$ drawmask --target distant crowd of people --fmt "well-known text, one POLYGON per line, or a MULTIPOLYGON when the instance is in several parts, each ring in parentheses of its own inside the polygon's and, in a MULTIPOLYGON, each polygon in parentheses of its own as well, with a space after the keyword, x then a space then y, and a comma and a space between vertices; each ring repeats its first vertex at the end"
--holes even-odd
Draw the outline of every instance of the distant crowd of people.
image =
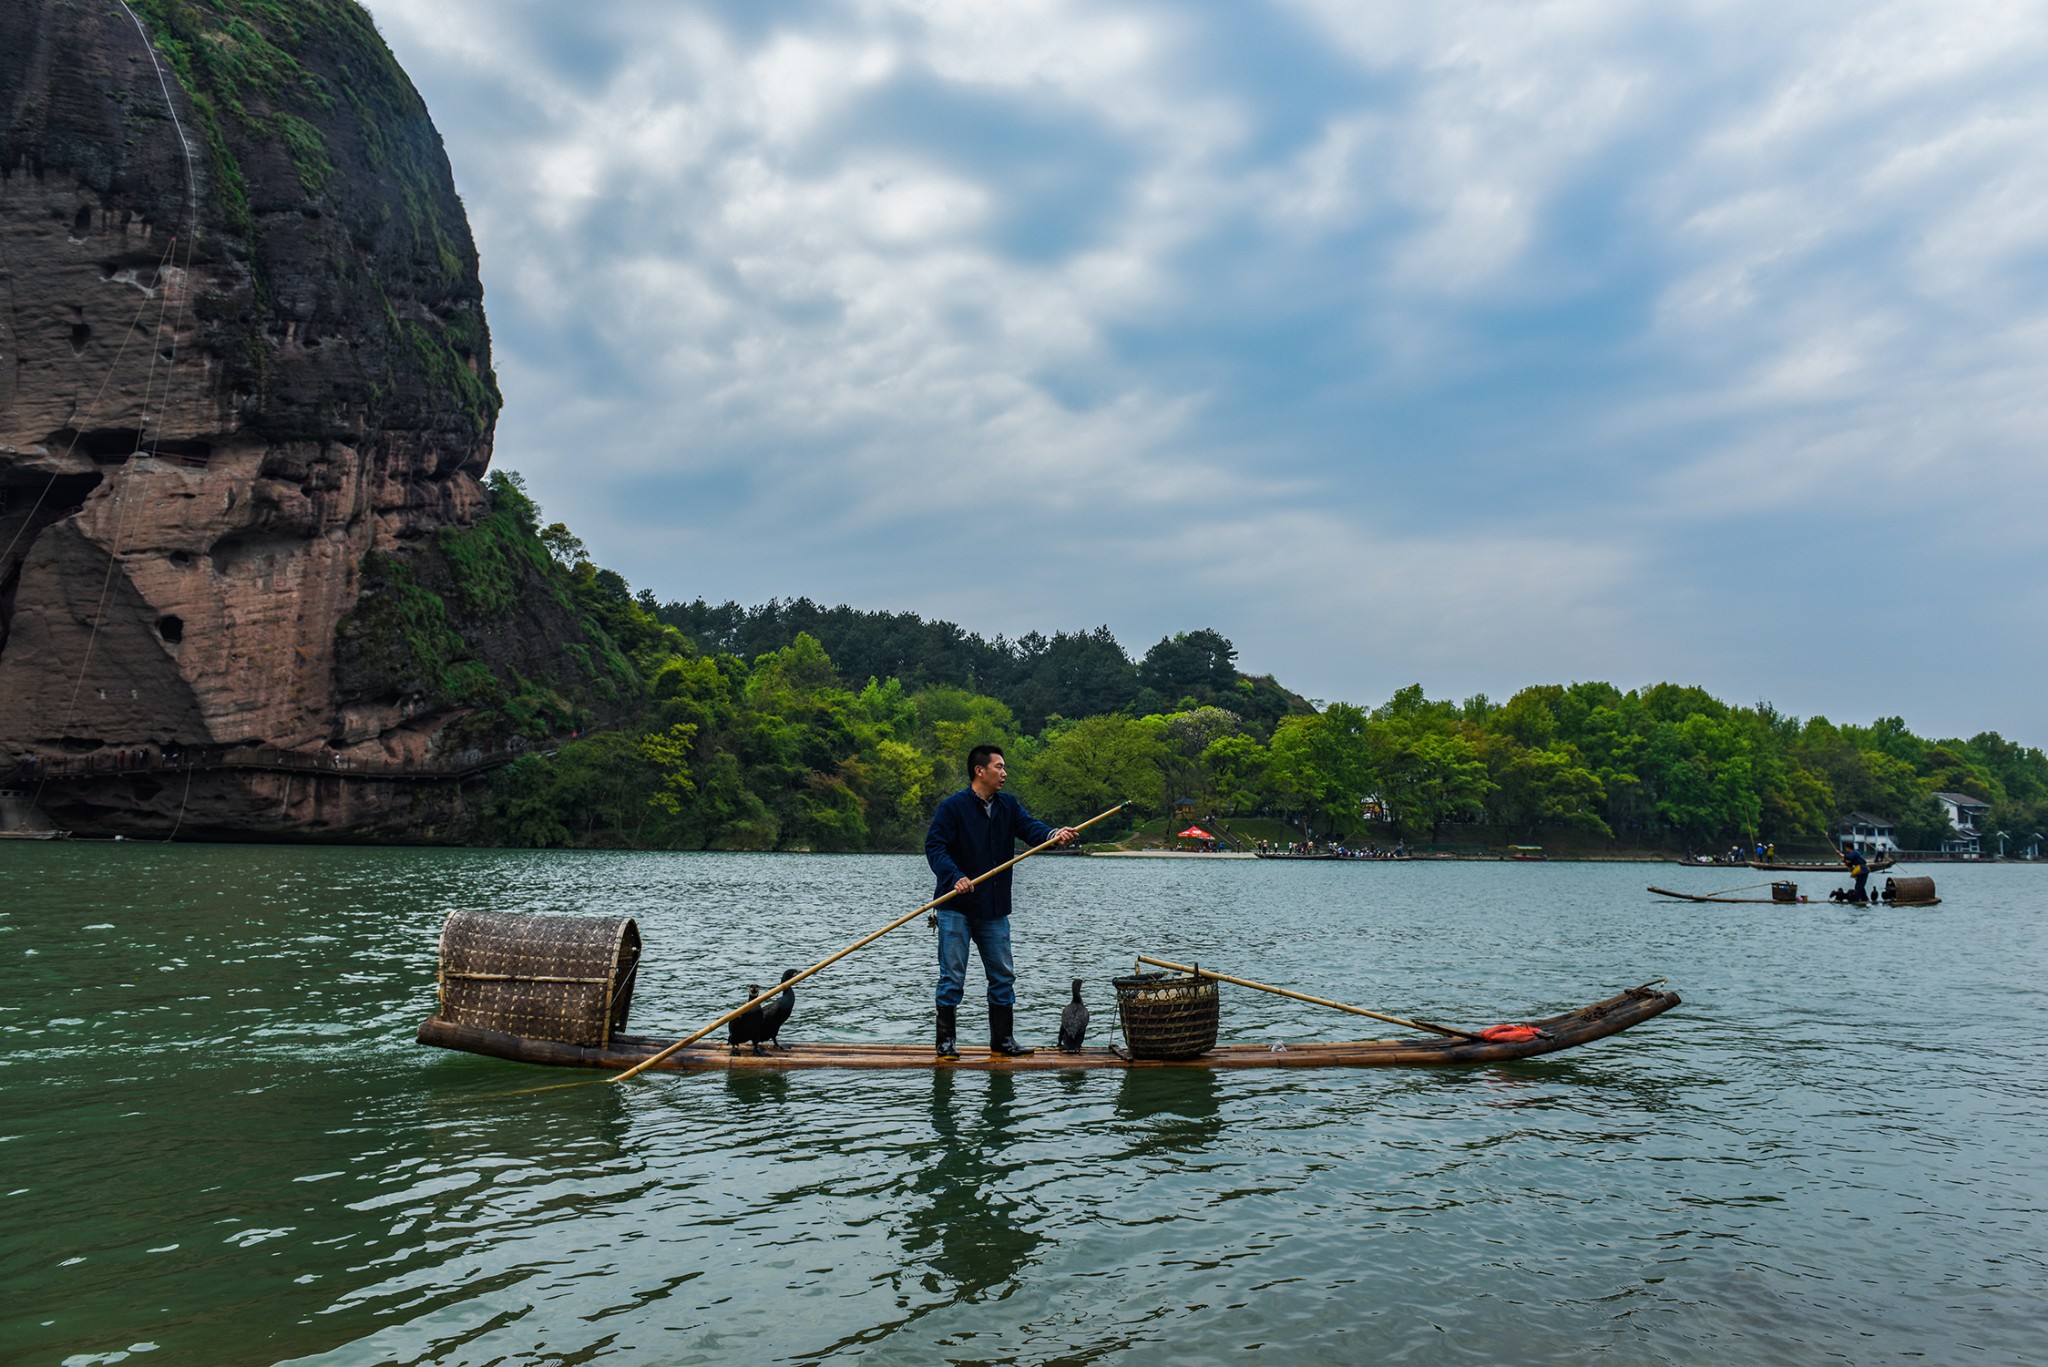
POLYGON ((139 747, 121 747, 93 752, 85 755, 49 757, 35 752, 18 753, 10 767, 17 774, 31 778, 85 772, 127 772, 178 767, 189 761, 205 764, 218 756, 223 747, 191 749, 175 744, 159 746, 147 744, 139 747))
POLYGON ((1759 842, 1752 851, 1738 845, 1732 845, 1724 854, 1712 855, 1703 854, 1691 856, 1692 863, 1709 866, 1744 866, 1751 860, 1766 862, 1775 860, 1775 843, 1759 842))
POLYGON ((1256 842, 1256 852, 1265 855, 1331 857, 1353 859, 1389 860, 1409 857, 1405 842, 1398 842, 1390 849, 1375 845, 1352 847, 1339 842, 1318 842, 1311 840, 1292 842, 1272 842, 1262 839, 1256 842))

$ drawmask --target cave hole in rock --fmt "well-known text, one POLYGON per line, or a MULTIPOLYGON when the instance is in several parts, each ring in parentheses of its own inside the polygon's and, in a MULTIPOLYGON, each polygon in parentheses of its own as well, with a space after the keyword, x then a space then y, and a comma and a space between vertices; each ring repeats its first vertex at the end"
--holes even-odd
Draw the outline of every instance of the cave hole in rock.
POLYGON ((92 226, 93 212, 89 205, 81 205, 74 216, 71 235, 75 238, 83 238, 89 233, 92 226))
POLYGON ((15 552, 24 557, 35 534, 47 526, 78 511, 92 491, 102 483, 104 476, 96 471, 82 474, 50 475, 34 470, 9 471, 0 467, 0 527, 8 528, 7 541, 15 552))
POLYGON ((142 433, 136 428, 104 428, 79 431, 69 426, 48 434, 43 443, 51 452, 84 455, 98 464, 117 464, 123 462, 137 449, 142 433))
POLYGON ((89 324, 81 321, 73 324, 70 331, 71 345, 75 354, 82 355, 92 334, 92 330, 89 324))
POLYGON ((175 644, 182 642, 184 626, 181 618, 175 615, 164 615, 158 619, 157 629, 160 636, 166 643, 175 644))
MULTIPOLYGON (((100 465, 121 464, 143 447, 144 432, 133 428, 103 428, 80 431, 66 426, 43 438, 43 445, 54 453, 82 454, 100 465)), ((148 454, 203 469, 211 459, 212 443, 201 439, 157 438, 148 443, 148 454)))
POLYGON ((198 439, 160 438, 150 442, 150 454, 192 468, 205 468, 209 465, 213 449, 211 443, 198 439))

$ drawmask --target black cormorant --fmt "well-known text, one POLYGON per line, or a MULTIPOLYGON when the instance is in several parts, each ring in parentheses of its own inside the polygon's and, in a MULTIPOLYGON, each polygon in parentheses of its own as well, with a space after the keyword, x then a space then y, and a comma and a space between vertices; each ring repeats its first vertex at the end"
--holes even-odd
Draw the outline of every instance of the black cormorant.
MULTIPOLYGON (((751 1045, 756 1056, 763 1053, 760 1042, 768 1037, 766 1030, 766 1004, 756 1004, 733 1019, 728 1026, 729 1052, 736 1053, 741 1044, 751 1045)), ((760 985, 750 984, 747 989, 747 1000, 760 996, 760 985)))
POLYGON ((1063 1011, 1058 1038, 1058 1047, 1061 1052, 1074 1053, 1080 1051, 1089 1019, 1089 1013, 1081 999, 1082 979, 1073 979, 1072 998, 1063 1011))
MULTIPOLYGON (((760 1037, 774 1045, 778 1049, 786 1051, 788 1047, 781 1044, 778 1037, 780 1030, 789 1019, 793 1011, 795 1002, 793 989, 785 989, 781 994, 764 1004, 760 1037)), ((797 970, 792 969, 783 971, 781 982, 786 983, 797 975, 797 970)))

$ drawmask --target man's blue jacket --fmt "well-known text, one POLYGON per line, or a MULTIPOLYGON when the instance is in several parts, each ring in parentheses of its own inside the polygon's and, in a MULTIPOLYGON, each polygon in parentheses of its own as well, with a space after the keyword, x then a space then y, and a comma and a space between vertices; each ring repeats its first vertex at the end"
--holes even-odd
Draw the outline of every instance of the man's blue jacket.
MULTIPOLYGON (((937 878, 934 896, 944 895, 960 877, 975 878, 1014 857, 1016 840, 1021 836, 1034 846, 1048 840, 1056 829, 1030 815, 1017 798, 999 790, 987 808, 970 787, 944 800, 936 810, 925 844, 926 857, 937 878)), ((945 903, 945 908, 984 918, 1006 917, 1010 912, 1012 871, 1006 871, 945 903)))

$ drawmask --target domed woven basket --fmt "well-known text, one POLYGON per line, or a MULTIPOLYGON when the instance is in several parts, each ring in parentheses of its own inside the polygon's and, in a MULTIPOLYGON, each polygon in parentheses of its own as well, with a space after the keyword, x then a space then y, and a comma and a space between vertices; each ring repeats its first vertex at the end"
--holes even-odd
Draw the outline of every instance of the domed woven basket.
POLYGON ((441 1019, 455 1024, 493 1030, 523 1038, 601 1047, 626 1026, 642 944, 634 919, 462 911, 449 914, 442 931, 437 976, 441 1019))
POLYGON ((1219 1031, 1220 999, 1217 981, 1191 976, 1145 973, 1114 979, 1123 1032, 1129 1051, 1134 1058, 1157 1060, 1183 1060, 1197 1057, 1215 1047, 1219 1031))

